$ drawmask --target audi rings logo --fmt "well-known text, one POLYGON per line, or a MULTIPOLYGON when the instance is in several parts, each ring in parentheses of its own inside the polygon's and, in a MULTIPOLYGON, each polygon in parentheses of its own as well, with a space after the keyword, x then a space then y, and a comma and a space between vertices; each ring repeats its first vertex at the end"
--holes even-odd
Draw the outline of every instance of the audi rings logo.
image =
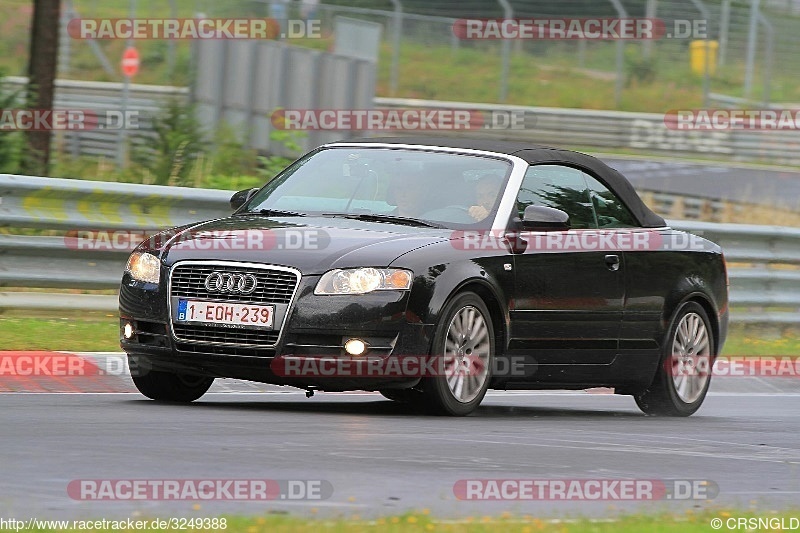
POLYGON ((246 274, 219 272, 213 272, 206 277, 204 285, 209 292, 216 292, 234 294, 242 294, 244 295, 253 293, 257 287, 257 280, 255 276, 251 274, 246 274))

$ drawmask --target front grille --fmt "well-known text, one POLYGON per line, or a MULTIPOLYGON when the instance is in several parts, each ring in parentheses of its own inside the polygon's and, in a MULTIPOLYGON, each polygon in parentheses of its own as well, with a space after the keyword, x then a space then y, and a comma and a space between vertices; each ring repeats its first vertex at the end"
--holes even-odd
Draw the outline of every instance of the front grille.
POLYGON ((176 337, 183 340, 205 343, 218 343, 257 346, 270 346, 275 344, 279 336, 279 331, 234 328, 210 325, 190 325, 174 323, 173 328, 176 337))
POLYGON ((179 351, 184 352, 197 354, 210 355, 237 356, 250 357, 271 358, 275 356, 275 350, 270 348, 244 348, 236 346, 218 345, 209 345, 185 343, 177 343, 176 346, 179 351))
POLYGON ((299 279, 294 273, 280 270, 265 269, 242 266, 223 265, 190 264, 177 266, 172 273, 172 297, 179 297, 201 299, 220 299, 231 302, 260 305, 265 304, 289 304, 299 279), (250 295, 224 294, 208 291, 205 287, 205 280, 211 273, 216 271, 252 274, 258 279, 257 289, 250 295))
MULTIPOLYGON (((261 268, 242 265, 222 264, 180 264, 173 269, 171 276, 171 298, 210 299, 243 304, 288 306, 299 282, 299 276, 293 272, 266 267, 261 268), (257 280, 257 287, 253 293, 246 295, 210 292, 205 287, 205 280, 208 275, 217 272, 253 274, 257 280)), ((173 322, 172 327, 175 338, 186 347, 189 343, 202 346, 197 352, 238 355, 245 347, 258 351, 274 347, 280 336, 280 329, 270 330, 230 327, 219 325, 204 325, 177 323, 173 322)), ((279 328, 283 325, 276 321, 274 327, 279 328)), ((246 350, 249 356, 254 350, 246 350)))

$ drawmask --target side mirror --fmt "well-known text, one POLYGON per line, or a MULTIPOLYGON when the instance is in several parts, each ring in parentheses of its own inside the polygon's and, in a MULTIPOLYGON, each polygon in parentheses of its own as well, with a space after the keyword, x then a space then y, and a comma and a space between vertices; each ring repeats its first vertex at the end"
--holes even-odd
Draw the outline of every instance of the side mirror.
POLYGON ((230 205, 233 210, 237 210, 249 200, 259 189, 253 188, 239 191, 234 193, 230 199, 230 205))
POLYGON ((569 230, 571 226, 569 219, 569 215, 565 212, 558 209, 542 206, 535 206, 531 205, 526 207, 523 215, 522 226, 524 230, 537 231, 558 231, 569 230))

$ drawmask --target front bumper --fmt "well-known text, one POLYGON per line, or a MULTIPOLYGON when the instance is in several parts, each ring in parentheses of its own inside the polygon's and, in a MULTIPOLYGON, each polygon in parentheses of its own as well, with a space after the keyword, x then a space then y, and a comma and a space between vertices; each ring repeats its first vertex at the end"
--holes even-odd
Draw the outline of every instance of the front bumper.
POLYGON ((369 347, 366 357, 391 357, 399 355, 423 355, 429 353, 435 326, 421 323, 416 314, 408 309, 409 291, 384 291, 355 296, 319 296, 312 293, 319 276, 306 276, 301 278, 276 344, 267 348, 179 341, 175 336, 172 328, 166 283, 146 284, 132 280, 127 272, 123 277, 120 293, 120 342, 122 349, 131 356, 132 372, 145 372, 151 369, 247 380, 305 388, 312 387, 324 390, 375 390, 381 388, 400 388, 412 386, 419 381, 419 377, 356 377, 341 375, 290 377, 275 371, 274 364, 282 360, 279 356, 324 357, 348 358, 342 347, 348 338, 364 339, 369 347), (130 339, 123 338, 123 328, 126 323, 132 324, 134 333, 130 339))

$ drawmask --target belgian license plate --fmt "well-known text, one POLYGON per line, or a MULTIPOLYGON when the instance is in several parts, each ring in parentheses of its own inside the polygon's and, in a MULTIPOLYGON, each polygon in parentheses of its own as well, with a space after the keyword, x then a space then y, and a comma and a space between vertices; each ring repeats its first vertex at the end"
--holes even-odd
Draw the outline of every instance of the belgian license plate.
POLYGON ((273 329, 275 306, 265 306, 196 300, 179 299, 175 315, 176 321, 211 324, 222 324, 236 326, 273 329))

